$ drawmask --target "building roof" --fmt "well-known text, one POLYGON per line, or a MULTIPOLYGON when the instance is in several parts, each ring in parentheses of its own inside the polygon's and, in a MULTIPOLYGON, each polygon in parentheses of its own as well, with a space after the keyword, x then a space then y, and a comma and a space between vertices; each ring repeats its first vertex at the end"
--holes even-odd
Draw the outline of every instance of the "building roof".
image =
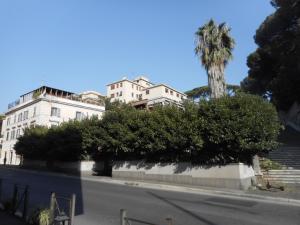
POLYGON ((137 85, 141 87, 145 87, 142 85, 140 85, 140 84, 130 80, 126 78, 124 79, 110 83, 105 86, 110 86, 110 85, 122 82, 127 81, 133 84, 137 85))
POLYGON ((156 85, 155 84, 151 82, 148 78, 143 76, 140 76, 136 78, 132 81, 136 81, 141 80, 145 81, 150 84, 152 85, 156 85))
POLYGON ((163 86, 174 91, 179 93, 185 96, 187 95, 183 93, 167 85, 163 84, 156 84, 158 85, 151 86, 144 89, 145 90, 146 90, 158 87, 163 86))
POLYGON ((66 95, 74 95, 75 93, 67 91, 62 90, 60 89, 54 88, 47 86, 42 86, 32 91, 26 93, 20 96, 21 97, 22 97, 30 93, 35 92, 42 91, 42 92, 44 91, 49 92, 51 91, 60 93, 64 93, 66 95))
POLYGON ((79 94, 80 95, 94 94, 97 95, 104 97, 105 96, 100 93, 96 91, 85 91, 79 94))

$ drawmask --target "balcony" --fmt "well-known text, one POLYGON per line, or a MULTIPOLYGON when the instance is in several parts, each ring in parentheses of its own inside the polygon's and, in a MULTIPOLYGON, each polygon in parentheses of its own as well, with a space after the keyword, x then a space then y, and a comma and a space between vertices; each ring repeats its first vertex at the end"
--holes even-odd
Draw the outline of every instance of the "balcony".
POLYGON ((55 98, 68 100, 80 102, 99 106, 105 106, 105 101, 104 97, 100 96, 95 97, 85 96, 84 94, 80 95, 78 95, 74 93, 61 90, 45 86, 44 86, 34 90, 19 97, 21 98, 13 102, 8 105, 8 111, 10 111, 25 103, 32 101, 39 98, 50 98, 54 97, 55 98))

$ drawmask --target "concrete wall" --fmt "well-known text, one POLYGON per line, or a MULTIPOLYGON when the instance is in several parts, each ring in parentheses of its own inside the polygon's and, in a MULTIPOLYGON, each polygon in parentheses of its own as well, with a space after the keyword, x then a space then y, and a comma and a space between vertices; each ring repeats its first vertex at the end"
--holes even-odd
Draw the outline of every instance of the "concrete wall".
POLYGON ((88 172, 99 171, 99 172, 103 171, 104 167, 104 166, 103 162, 88 161, 68 162, 55 162, 51 165, 47 165, 47 161, 38 160, 34 160, 24 159, 22 165, 22 167, 38 169, 45 169, 55 170, 74 173, 79 172, 88 172))
POLYGON ((241 163, 227 165, 219 167, 219 166, 208 167, 191 165, 190 163, 166 164, 168 163, 156 164, 146 163, 134 161, 120 161, 113 164, 112 176, 116 178, 124 178, 138 180, 148 180, 172 183, 193 185, 200 186, 206 186, 227 188, 240 189, 248 189, 251 185, 251 179, 254 179, 254 172, 251 166, 248 166, 241 163))

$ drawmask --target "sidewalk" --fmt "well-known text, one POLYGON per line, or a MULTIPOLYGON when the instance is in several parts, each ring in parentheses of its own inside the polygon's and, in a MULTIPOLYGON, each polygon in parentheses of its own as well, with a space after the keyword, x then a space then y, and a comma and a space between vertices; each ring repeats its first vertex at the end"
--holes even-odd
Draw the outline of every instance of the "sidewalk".
POLYGON ((7 213, 0 210, 0 225, 25 225, 26 223, 15 217, 7 213))
POLYGON ((98 182, 114 184, 131 186, 143 188, 172 191, 191 193, 205 195, 211 195, 223 197, 241 198, 245 199, 272 203, 275 204, 283 204, 300 206, 300 185, 288 185, 285 189, 285 191, 282 191, 276 188, 272 188, 269 190, 260 190, 258 189, 245 191, 221 188, 206 187, 200 186, 193 186, 167 183, 157 182, 120 179, 116 179, 109 177, 98 176, 94 176, 89 173, 82 173, 80 176, 63 173, 59 173, 50 171, 39 171, 30 169, 26 169, 15 167, 5 167, 0 166, 0 168, 11 170, 16 170, 24 172, 32 173, 51 176, 57 176, 69 178, 74 179, 80 179, 84 181, 98 182))

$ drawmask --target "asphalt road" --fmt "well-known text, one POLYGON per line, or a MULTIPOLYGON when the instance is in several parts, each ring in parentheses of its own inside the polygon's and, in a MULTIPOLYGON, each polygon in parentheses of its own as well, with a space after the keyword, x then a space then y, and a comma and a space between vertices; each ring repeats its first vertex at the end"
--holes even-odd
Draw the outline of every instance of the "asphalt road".
POLYGON ((135 225, 139 224, 158 225, 168 224, 166 218, 173 218, 173 225, 284 225, 300 225, 300 207, 285 205, 265 203, 234 198, 203 195, 168 191, 163 191, 147 189, 136 187, 113 184, 85 181, 81 181, 77 179, 68 178, 29 173, 25 171, 17 171, 0 169, 0 178, 4 178, 4 197, 9 198, 14 183, 30 185, 30 201, 32 205, 39 206, 48 206, 51 192, 54 191, 63 196, 67 196, 71 193, 76 193, 77 199, 75 225, 116 225, 120 224, 120 209, 125 208, 128 212, 128 217, 132 218, 131 224, 135 225))

